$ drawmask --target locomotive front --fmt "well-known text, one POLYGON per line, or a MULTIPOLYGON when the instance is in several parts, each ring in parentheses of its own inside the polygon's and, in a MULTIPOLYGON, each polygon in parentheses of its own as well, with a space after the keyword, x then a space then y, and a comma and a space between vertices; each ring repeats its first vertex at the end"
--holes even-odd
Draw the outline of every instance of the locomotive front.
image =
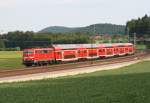
POLYGON ((25 49, 23 52, 23 64, 27 66, 32 66, 34 63, 34 56, 35 52, 34 54, 34 49, 25 49))

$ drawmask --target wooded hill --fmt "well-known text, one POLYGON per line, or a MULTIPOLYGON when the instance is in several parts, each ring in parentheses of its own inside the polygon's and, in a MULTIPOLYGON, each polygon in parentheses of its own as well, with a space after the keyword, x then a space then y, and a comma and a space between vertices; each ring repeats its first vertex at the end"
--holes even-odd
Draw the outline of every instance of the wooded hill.
POLYGON ((77 27, 73 28, 60 26, 54 26, 48 27, 38 32, 43 33, 50 33, 48 32, 55 33, 74 33, 78 32, 83 33, 93 33, 94 31, 94 27, 95 29, 96 34, 125 34, 125 26, 123 25, 107 24, 94 24, 89 26, 83 27, 77 27))

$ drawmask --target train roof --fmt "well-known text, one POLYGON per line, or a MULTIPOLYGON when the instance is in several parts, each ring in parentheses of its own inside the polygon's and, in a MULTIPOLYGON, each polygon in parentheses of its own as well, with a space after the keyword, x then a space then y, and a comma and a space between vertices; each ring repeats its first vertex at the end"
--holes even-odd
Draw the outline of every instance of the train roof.
POLYGON ((91 48, 105 47, 121 46, 130 46, 134 44, 131 43, 104 43, 100 44, 56 44, 52 46, 57 50, 60 49, 60 50, 63 49, 78 49, 91 48))
POLYGON ((53 44, 51 47, 47 48, 32 48, 24 49, 25 51, 28 50, 36 50, 34 49, 38 50, 51 49, 55 48, 53 49, 57 50, 61 50, 65 49, 63 50, 68 49, 79 49, 94 48, 100 48, 115 47, 130 46, 134 45, 131 43, 102 43, 100 44, 53 44))

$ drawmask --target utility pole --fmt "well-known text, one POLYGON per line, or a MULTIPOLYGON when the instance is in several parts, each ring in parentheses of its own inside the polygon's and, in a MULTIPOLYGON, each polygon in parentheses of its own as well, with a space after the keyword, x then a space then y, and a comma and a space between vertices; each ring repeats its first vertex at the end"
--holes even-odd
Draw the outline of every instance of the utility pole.
POLYGON ((94 35, 96 31, 96 25, 94 23, 94 35))
POLYGON ((92 53, 91 58, 92 56, 91 64, 93 64, 93 47, 94 39, 93 41, 95 34, 96 30, 95 25, 94 23, 93 27, 94 25, 93 30, 93 36, 91 38, 91 45, 92 53))
POLYGON ((134 47, 136 47, 136 33, 134 33, 134 47))
POLYGON ((127 37, 128 35, 127 39, 128 37, 128 42, 130 42, 130 37, 129 32, 130 34, 130 29, 131 28, 127 27, 127 37))

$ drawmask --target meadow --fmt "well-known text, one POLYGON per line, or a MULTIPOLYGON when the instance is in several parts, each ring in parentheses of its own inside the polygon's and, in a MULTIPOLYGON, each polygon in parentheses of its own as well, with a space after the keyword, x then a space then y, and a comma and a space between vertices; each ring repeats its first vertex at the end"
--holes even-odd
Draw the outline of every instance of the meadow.
POLYGON ((18 69, 24 67, 22 64, 22 52, 20 51, 0 51, 0 70, 5 69, 18 69))
POLYGON ((136 44, 136 49, 147 49, 146 45, 142 44, 138 44, 137 46, 136 44))
POLYGON ((150 61, 145 61, 133 65, 118 69, 114 70, 105 71, 101 71, 87 74, 82 74, 74 76, 69 76, 52 79, 48 79, 36 81, 21 82, 17 83, 11 83, 13 84, 8 83, 0 84, 0 103, 149 103, 150 101, 150 61))

